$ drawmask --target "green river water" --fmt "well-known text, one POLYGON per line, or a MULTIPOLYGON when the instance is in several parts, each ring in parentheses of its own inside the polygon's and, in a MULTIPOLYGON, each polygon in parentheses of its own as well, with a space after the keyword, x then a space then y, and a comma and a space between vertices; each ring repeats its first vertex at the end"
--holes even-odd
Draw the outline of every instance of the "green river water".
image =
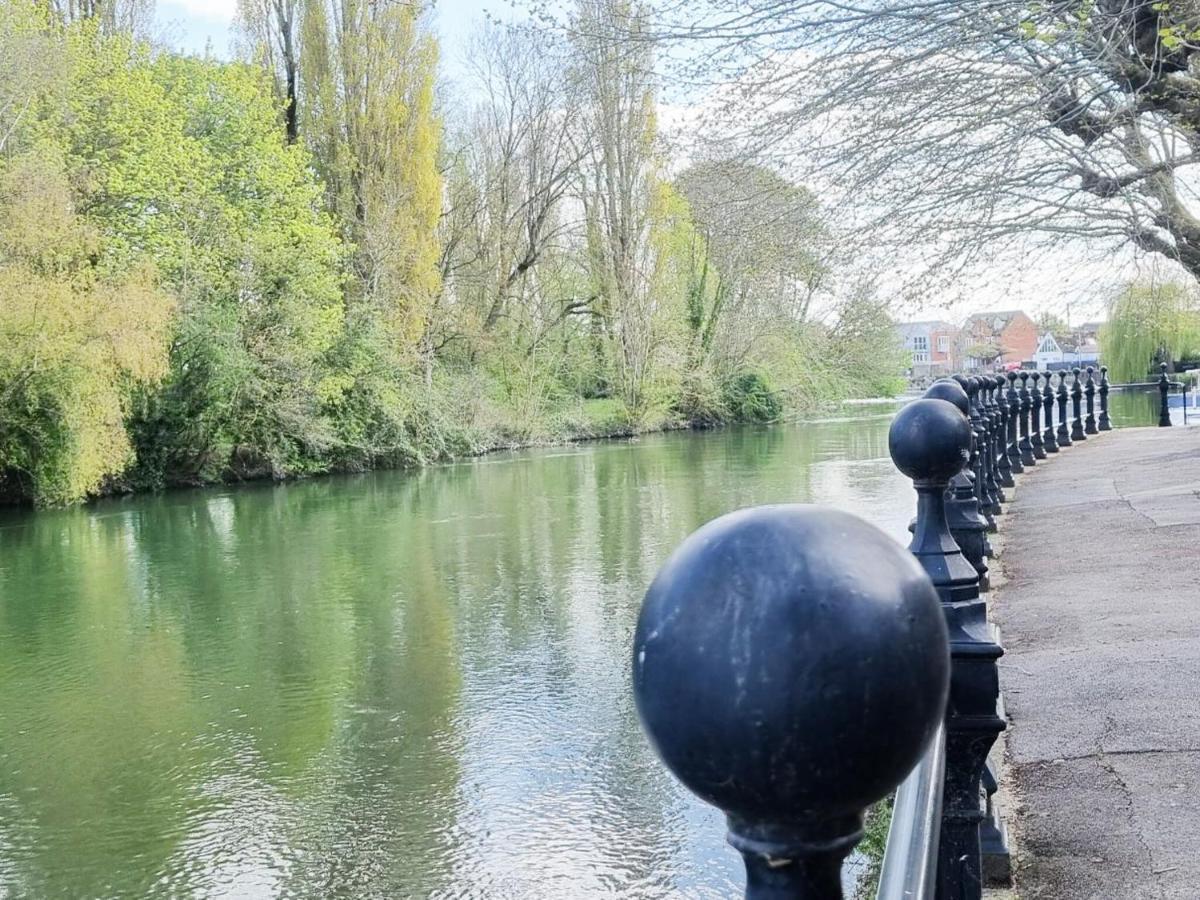
POLYGON ((903 539, 915 496, 886 456, 891 406, 851 407, 837 418, 791 426, 671 434, 491 456, 418 472, 386 473, 107 500, 78 509, 0 514, 0 898, 236 897, 713 898, 736 894, 742 873, 718 814, 691 798, 657 763, 640 733, 630 694, 629 648, 641 595, 668 552, 697 525, 734 508, 765 502, 814 501, 854 511, 903 539))

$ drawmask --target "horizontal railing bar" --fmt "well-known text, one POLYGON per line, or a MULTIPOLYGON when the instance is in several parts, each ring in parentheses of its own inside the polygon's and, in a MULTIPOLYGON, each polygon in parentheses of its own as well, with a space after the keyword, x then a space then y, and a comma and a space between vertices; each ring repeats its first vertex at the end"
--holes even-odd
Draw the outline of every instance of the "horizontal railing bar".
MULTIPOLYGON (((1110 390, 1115 389, 1137 387, 1151 387, 1158 388, 1162 382, 1156 381, 1151 382, 1137 383, 1109 383, 1110 390)), ((1167 384, 1173 388, 1185 388, 1186 386, 1184 382, 1175 381, 1171 381, 1167 384)))
POLYGON ((906 779, 897 789, 881 871, 877 900, 927 900, 935 894, 945 761, 945 726, 941 725, 923 756, 906 779))

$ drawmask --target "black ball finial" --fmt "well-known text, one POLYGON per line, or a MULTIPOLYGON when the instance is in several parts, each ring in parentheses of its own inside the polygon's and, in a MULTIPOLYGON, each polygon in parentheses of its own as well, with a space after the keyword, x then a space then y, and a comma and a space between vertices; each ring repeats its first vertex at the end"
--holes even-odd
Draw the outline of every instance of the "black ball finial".
POLYGON ((924 392, 923 398, 943 400, 952 404, 962 412, 964 416, 969 414, 969 398, 965 388, 954 378, 944 378, 938 380, 924 392))
POLYGON ((889 430, 889 450, 895 464, 900 471, 916 482, 947 481, 963 468, 970 456, 971 426, 966 416, 959 408, 944 400, 923 398, 907 405, 897 414, 889 430))
POLYGON ((863 810, 889 793, 906 776, 939 726, 947 696, 949 653, 944 619, 935 590, 915 559, 884 533, 848 513, 806 505, 779 505, 740 510, 708 523, 688 537, 663 566, 645 596, 633 643, 633 690, 641 722, 662 761, 689 790, 727 813, 730 842, 745 856, 750 896, 810 896, 800 892, 771 894, 766 887, 779 884, 824 885, 833 897, 841 860, 861 836, 863 810))

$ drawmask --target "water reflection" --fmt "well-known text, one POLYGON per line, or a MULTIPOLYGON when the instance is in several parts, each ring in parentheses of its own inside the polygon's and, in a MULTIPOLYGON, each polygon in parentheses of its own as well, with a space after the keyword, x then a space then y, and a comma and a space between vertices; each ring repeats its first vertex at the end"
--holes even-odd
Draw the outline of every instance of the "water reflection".
POLYGON ((284 486, 170 494, 0 520, 0 896, 477 897, 726 897, 741 883, 740 863, 724 844, 720 818, 673 783, 653 758, 637 727, 629 689, 628 652, 640 595, 665 555, 694 527, 728 510, 756 503, 807 499, 864 514, 901 539, 914 504, 911 490, 886 457, 887 410, 863 410, 862 418, 789 427, 672 435, 497 456, 412 474, 383 473, 284 486))
MULTIPOLYGON (((1154 426, 1158 424, 1161 405, 1161 395, 1156 387, 1120 389, 1111 391, 1109 400, 1110 416, 1115 427, 1131 427, 1154 426)), ((1186 396, 1188 406, 1186 413, 1183 407, 1184 397, 1180 392, 1172 391, 1169 396, 1169 411, 1173 425, 1200 424, 1200 409, 1196 405, 1200 398, 1195 391, 1189 390, 1186 396)))

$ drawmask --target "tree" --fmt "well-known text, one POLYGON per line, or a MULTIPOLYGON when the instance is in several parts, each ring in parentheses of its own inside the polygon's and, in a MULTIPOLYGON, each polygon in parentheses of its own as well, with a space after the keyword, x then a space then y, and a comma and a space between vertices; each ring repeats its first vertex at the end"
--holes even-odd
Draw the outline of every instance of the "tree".
POLYGON ((106 276, 96 264, 100 235, 76 213, 62 162, 51 147, 42 147, 0 163, 0 494, 41 504, 60 504, 78 500, 100 488, 105 479, 122 473, 133 457, 125 423, 135 388, 155 383, 166 374, 169 327, 174 304, 157 286, 153 267, 139 266, 119 276, 106 276))
POLYGON ((60 23, 66 25, 77 22, 93 22, 105 33, 143 34, 153 18, 154 0, 48 0, 47 7, 55 19, 60 23))
POLYGON ((1102 354, 1115 382, 1144 381, 1157 363, 1164 362, 1171 366, 1174 362, 1200 353, 1200 300, 1197 296, 1195 286, 1173 281, 1141 281, 1128 283, 1110 303, 1108 323, 1101 329, 1100 338, 1102 354))
POLYGON ((676 186, 687 200, 699 231, 704 235, 714 262, 733 294, 745 299, 767 300, 786 306, 798 320, 806 320, 814 296, 830 275, 830 235, 814 194, 768 169, 735 157, 695 163, 677 177, 676 186))
POLYGON ((125 37, 105 37, 84 25, 68 33, 70 90, 64 103, 46 102, 38 128, 44 140, 60 148, 72 183, 78 185, 78 209, 102 235, 97 257, 99 270, 113 277, 151 262, 180 305, 169 373, 161 388, 145 392, 132 417, 139 468, 135 479, 148 484, 258 475, 278 476, 324 466, 323 457, 335 440, 326 409, 341 390, 327 359, 342 330, 342 267, 344 254, 304 147, 287 145, 278 126, 278 112, 269 84, 254 67, 164 54, 153 58, 145 47, 125 37))
POLYGON ((238 0, 238 19, 241 30, 249 37, 251 54, 260 56, 262 64, 273 76, 277 93, 284 99, 284 121, 288 141, 294 143, 299 137, 299 46, 300 18, 305 0, 238 0))
POLYGON ((598 316, 611 356, 618 393, 635 423, 647 412, 648 391, 654 375, 654 354, 660 338, 655 297, 650 289, 657 264, 652 237, 651 207, 658 175, 655 156, 655 107, 650 44, 644 40, 619 41, 618 28, 629 26, 637 37, 644 18, 642 9, 630 0, 580 0, 575 11, 576 78, 580 87, 587 145, 579 149, 587 154, 580 197, 586 221, 589 266, 597 299, 598 316))
POLYGON ((45 9, 32 4, 22 5, 0 2, 0 154, 6 150, 15 137, 20 140, 19 131, 28 125, 37 100, 43 96, 61 91, 64 85, 62 74, 64 62, 60 46, 48 32, 48 15, 45 9))
POLYGON ((764 332, 782 321, 801 323, 808 320, 812 303, 820 290, 829 286, 832 264, 831 236, 815 198, 809 191, 790 182, 770 170, 735 158, 702 162, 687 168, 675 180, 676 187, 687 201, 704 249, 703 278, 714 281, 714 310, 705 326, 710 335, 706 350, 721 354, 726 371, 741 366, 764 332))
POLYGON ((564 214, 564 202, 579 173, 579 110, 560 47, 544 36, 493 26, 475 37, 470 55, 474 86, 482 97, 464 127, 453 134, 447 149, 449 206, 443 221, 443 278, 451 283, 459 328, 487 335, 508 319, 516 327, 506 329, 504 339, 518 342, 527 353, 568 317, 590 314, 590 302, 576 297, 549 296, 535 270, 552 254, 562 254, 573 219, 564 214))
POLYGON ((1200 82, 1191 63, 1200 46, 1200 16, 1192 3, 996 0, 982 5, 939 0, 914 4, 897 0, 870 0, 852 5, 817 0, 747 8, 734 0, 711 0, 698 4, 665 0, 657 6, 655 37, 690 42, 684 72, 710 84, 719 75, 713 122, 746 122, 738 135, 740 148, 809 174, 842 199, 844 212, 865 245, 884 244, 904 254, 906 274, 928 279, 1019 249, 1111 251, 1122 246, 1163 255, 1200 275, 1200 223, 1193 211, 1190 177, 1200 157, 1200 82))
POLYGON ((861 280, 838 305, 836 320, 829 333, 829 341, 833 360, 841 377, 850 377, 858 388, 866 392, 866 396, 894 396, 903 386, 902 372, 911 364, 910 356, 896 330, 895 323, 889 314, 886 302, 878 296, 874 284, 861 280))
POLYGON ((313 0, 304 9, 301 48, 302 94, 308 99, 301 111, 301 126, 327 188, 330 209, 342 226, 347 243, 354 248, 355 298, 375 308, 390 331, 401 353, 415 354, 429 305, 439 290, 437 227, 441 211, 442 184, 437 166, 441 128, 434 109, 437 44, 423 29, 420 6, 407 3, 377 3, 370 0, 313 0))

